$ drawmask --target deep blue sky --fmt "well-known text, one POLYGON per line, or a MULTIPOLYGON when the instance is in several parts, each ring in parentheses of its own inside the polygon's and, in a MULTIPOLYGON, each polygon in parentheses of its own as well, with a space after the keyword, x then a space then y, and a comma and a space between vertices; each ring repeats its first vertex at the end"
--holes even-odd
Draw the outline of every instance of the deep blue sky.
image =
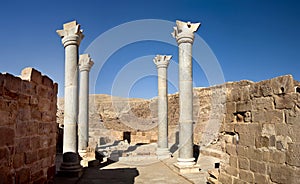
MULTIPOLYGON (((80 1, 76 0, 68 1, 43 0, 35 1, 6 1, 1 1, 0 10, 0 21, 1 25, 0 44, 1 63, 0 72, 6 72, 19 75, 22 69, 29 66, 37 69, 59 83, 59 95, 63 96, 64 66, 64 50, 59 37, 55 31, 62 28, 63 23, 74 20, 78 21, 84 31, 85 37, 80 46, 80 53, 84 53, 96 38, 115 27, 131 21, 146 19, 156 19, 174 22, 174 27, 177 19, 186 21, 201 22, 201 26, 197 33, 207 44, 217 58, 222 70, 225 81, 236 81, 244 79, 259 81, 286 74, 292 74, 296 80, 300 80, 300 3, 296 0, 256 0, 250 1, 242 0, 186 0, 178 1, 172 0, 161 1, 156 0, 146 1, 137 0, 132 1, 114 0, 107 1, 97 0, 80 1)), ((91 87, 91 93, 111 93, 112 84, 117 75, 126 65, 136 59, 145 57, 152 64, 151 55, 160 54, 169 54, 173 55, 174 62, 177 62, 177 48, 171 45, 154 41, 144 41, 130 44, 121 48, 105 61, 95 61, 105 63, 96 78, 96 85, 91 87)), ((157 92, 156 76, 141 76, 141 79, 137 78, 136 82, 130 86, 129 96, 149 98, 156 96, 157 92)), ((208 81, 207 76, 200 66, 194 65, 194 83, 196 87, 214 85, 208 81)), ((161 31, 158 27, 153 27, 153 33, 162 34, 171 37, 172 27, 170 27, 170 32, 161 31)), ((176 81, 171 81, 169 87, 169 94, 177 91, 176 81)), ((118 44, 122 36, 118 35, 110 40, 114 44, 118 44)), ((156 71, 154 64, 146 65, 147 70, 156 71)), ((123 92, 118 91, 113 94, 125 96, 123 92)), ((172 69, 170 75, 178 75, 172 69)), ((131 33, 124 31, 124 37, 131 33)), ((99 50, 99 54, 106 51, 99 50)), ((131 75, 130 70, 125 73, 131 75)), ((194 53, 199 52, 194 49, 194 53)), ((145 69, 141 66, 141 71, 145 69)))

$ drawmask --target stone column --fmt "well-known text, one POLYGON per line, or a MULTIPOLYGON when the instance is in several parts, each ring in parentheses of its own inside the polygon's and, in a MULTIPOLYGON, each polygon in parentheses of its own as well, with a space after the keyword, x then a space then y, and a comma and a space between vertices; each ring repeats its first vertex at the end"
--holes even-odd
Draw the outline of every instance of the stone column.
POLYGON ((89 128, 89 72, 94 63, 90 57, 89 54, 81 54, 79 58, 80 81, 79 96, 79 105, 78 126, 78 151, 81 152, 86 152, 87 146, 88 148, 89 132, 88 134, 89 128))
POLYGON ((168 148, 168 100, 167 79, 167 68, 169 64, 169 62, 172 56, 161 55, 157 55, 153 60, 157 67, 158 73, 158 146, 157 151, 156 153, 159 159, 169 158, 170 156, 170 152, 168 148))
POLYGON ((78 48, 83 37, 82 30, 80 30, 80 25, 76 21, 72 21, 63 25, 63 30, 57 30, 58 35, 62 38, 62 43, 65 49, 65 77, 64 100, 64 124, 63 147, 63 162, 61 166, 61 171, 69 171, 66 173, 77 175, 81 169, 81 167, 79 163, 79 159, 77 151, 77 129, 78 107, 78 48))
POLYGON ((192 68, 192 46, 194 39, 194 33, 200 25, 200 23, 196 23, 184 22, 176 20, 176 27, 174 27, 174 31, 172 34, 176 40, 178 44, 179 50, 179 104, 180 108, 179 127, 179 156, 177 164, 180 166, 193 166, 195 163, 195 159, 193 156, 193 91, 192 68))

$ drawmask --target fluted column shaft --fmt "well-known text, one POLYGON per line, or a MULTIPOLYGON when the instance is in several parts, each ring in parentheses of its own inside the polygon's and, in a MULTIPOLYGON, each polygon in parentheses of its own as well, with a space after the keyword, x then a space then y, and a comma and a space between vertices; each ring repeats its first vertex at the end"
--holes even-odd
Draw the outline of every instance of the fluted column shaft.
POLYGON ((193 92, 192 55, 192 46, 194 39, 194 33, 198 28, 200 24, 194 24, 176 21, 177 27, 174 27, 174 31, 173 35, 176 39, 178 44, 179 50, 179 105, 180 109, 179 124, 179 152, 178 165, 195 165, 193 154, 193 92))
POLYGON ((80 55, 79 62, 80 78, 79 99, 79 105, 78 126, 78 150, 81 151, 86 151, 87 147, 88 147, 89 133, 89 72, 92 66, 93 66, 93 62, 87 53, 82 55, 80 55))

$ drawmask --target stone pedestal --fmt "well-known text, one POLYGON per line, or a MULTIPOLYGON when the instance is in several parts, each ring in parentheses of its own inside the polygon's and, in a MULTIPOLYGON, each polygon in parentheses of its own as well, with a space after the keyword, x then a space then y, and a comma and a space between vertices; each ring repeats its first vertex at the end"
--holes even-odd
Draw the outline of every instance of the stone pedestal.
POLYGON ((179 104, 180 108, 179 127, 179 156, 177 164, 178 166, 187 167, 194 167, 195 162, 195 158, 193 156, 193 90, 192 67, 192 46, 194 39, 194 33, 200 25, 200 23, 196 23, 184 22, 176 20, 176 25, 177 25, 174 29, 173 36, 176 40, 178 44, 179 50, 179 104))
POLYGON ((78 48, 83 37, 82 30, 80 30, 80 25, 73 21, 63 25, 63 30, 57 30, 58 35, 62 38, 62 43, 65 49, 65 80, 64 99, 65 103, 64 108, 64 124, 63 147, 64 159, 60 169, 61 169, 61 172, 66 171, 66 174, 73 175, 69 173, 73 172, 74 176, 77 176, 81 167, 79 163, 79 157, 77 151, 77 127, 78 105, 78 48), (71 161, 67 159, 69 155, 73 155, 71 161))
POLYGON ((171 154, 168 148, 168 100, 167 79, 167 68, 169 64, 169 62, 172 56, 161 55, 157 55, 153 60, 157 67, 158 73, 158 146, 156 154, 157 154, 158 158, 158 159, 162 159, 169 158, 171 154))
POLYGON ((89 72, 94 63, 91 59, 88 54, 81 54, 79 58, 80 81, 79 100, 79 105, 78 126, 78 151, 81 152, 86 152, 87 146, 88 148, 89 132, 89 72))

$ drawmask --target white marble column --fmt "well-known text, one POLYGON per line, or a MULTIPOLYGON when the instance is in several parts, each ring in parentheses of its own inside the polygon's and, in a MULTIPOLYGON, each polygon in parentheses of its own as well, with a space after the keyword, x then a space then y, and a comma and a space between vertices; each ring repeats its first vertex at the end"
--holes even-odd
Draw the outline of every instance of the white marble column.
POLYGON ((90 57, 89 54, 81 54, 79 58, 80 81, 79 92, 79 105, 78 126, 78 151, 81 152, 86 152, 87 146, 88 148, 89 132, 89 81, 89 72, 94 63, 90 57))
POLYGON ((193 166, 195 163, 195 159, 193 156, 193 90, 192 67, 192 46, 194 39, 194 33, 200 25, 200 23, 196 23, 184 22, 176 20, 176 25, 177 25, 174 29, 173 36, 176 40, 178 44, 179 50, 179 105, 180 109, 179 126, 179 155, 177 164, 184 166, 193 166))
POLYGON ((80 168, 77 150, 77 129, 78 107, 78 48, 83 37, 82 30, 80 30, 80 25, 76 21, 72 21, 63 25, 63 30, 57 30, 57 34, 62 38, 62 43, 65 49, 65 77, 64 100, 64 125, 63 146, 64 160, 61 166, 61 170, 71 170, 76 172, 80 170, 80 168))
POLYGON ((172 56, 161 55, 157 55, 153 60, 157 67, 158 73, 158 146, 157 151, 156 153, 159 159, 163 159, 171 157, 170 156, 170 152, 168 148, 168 100, 167 79, 167 68, 169 64, 169 62, 172 56))

